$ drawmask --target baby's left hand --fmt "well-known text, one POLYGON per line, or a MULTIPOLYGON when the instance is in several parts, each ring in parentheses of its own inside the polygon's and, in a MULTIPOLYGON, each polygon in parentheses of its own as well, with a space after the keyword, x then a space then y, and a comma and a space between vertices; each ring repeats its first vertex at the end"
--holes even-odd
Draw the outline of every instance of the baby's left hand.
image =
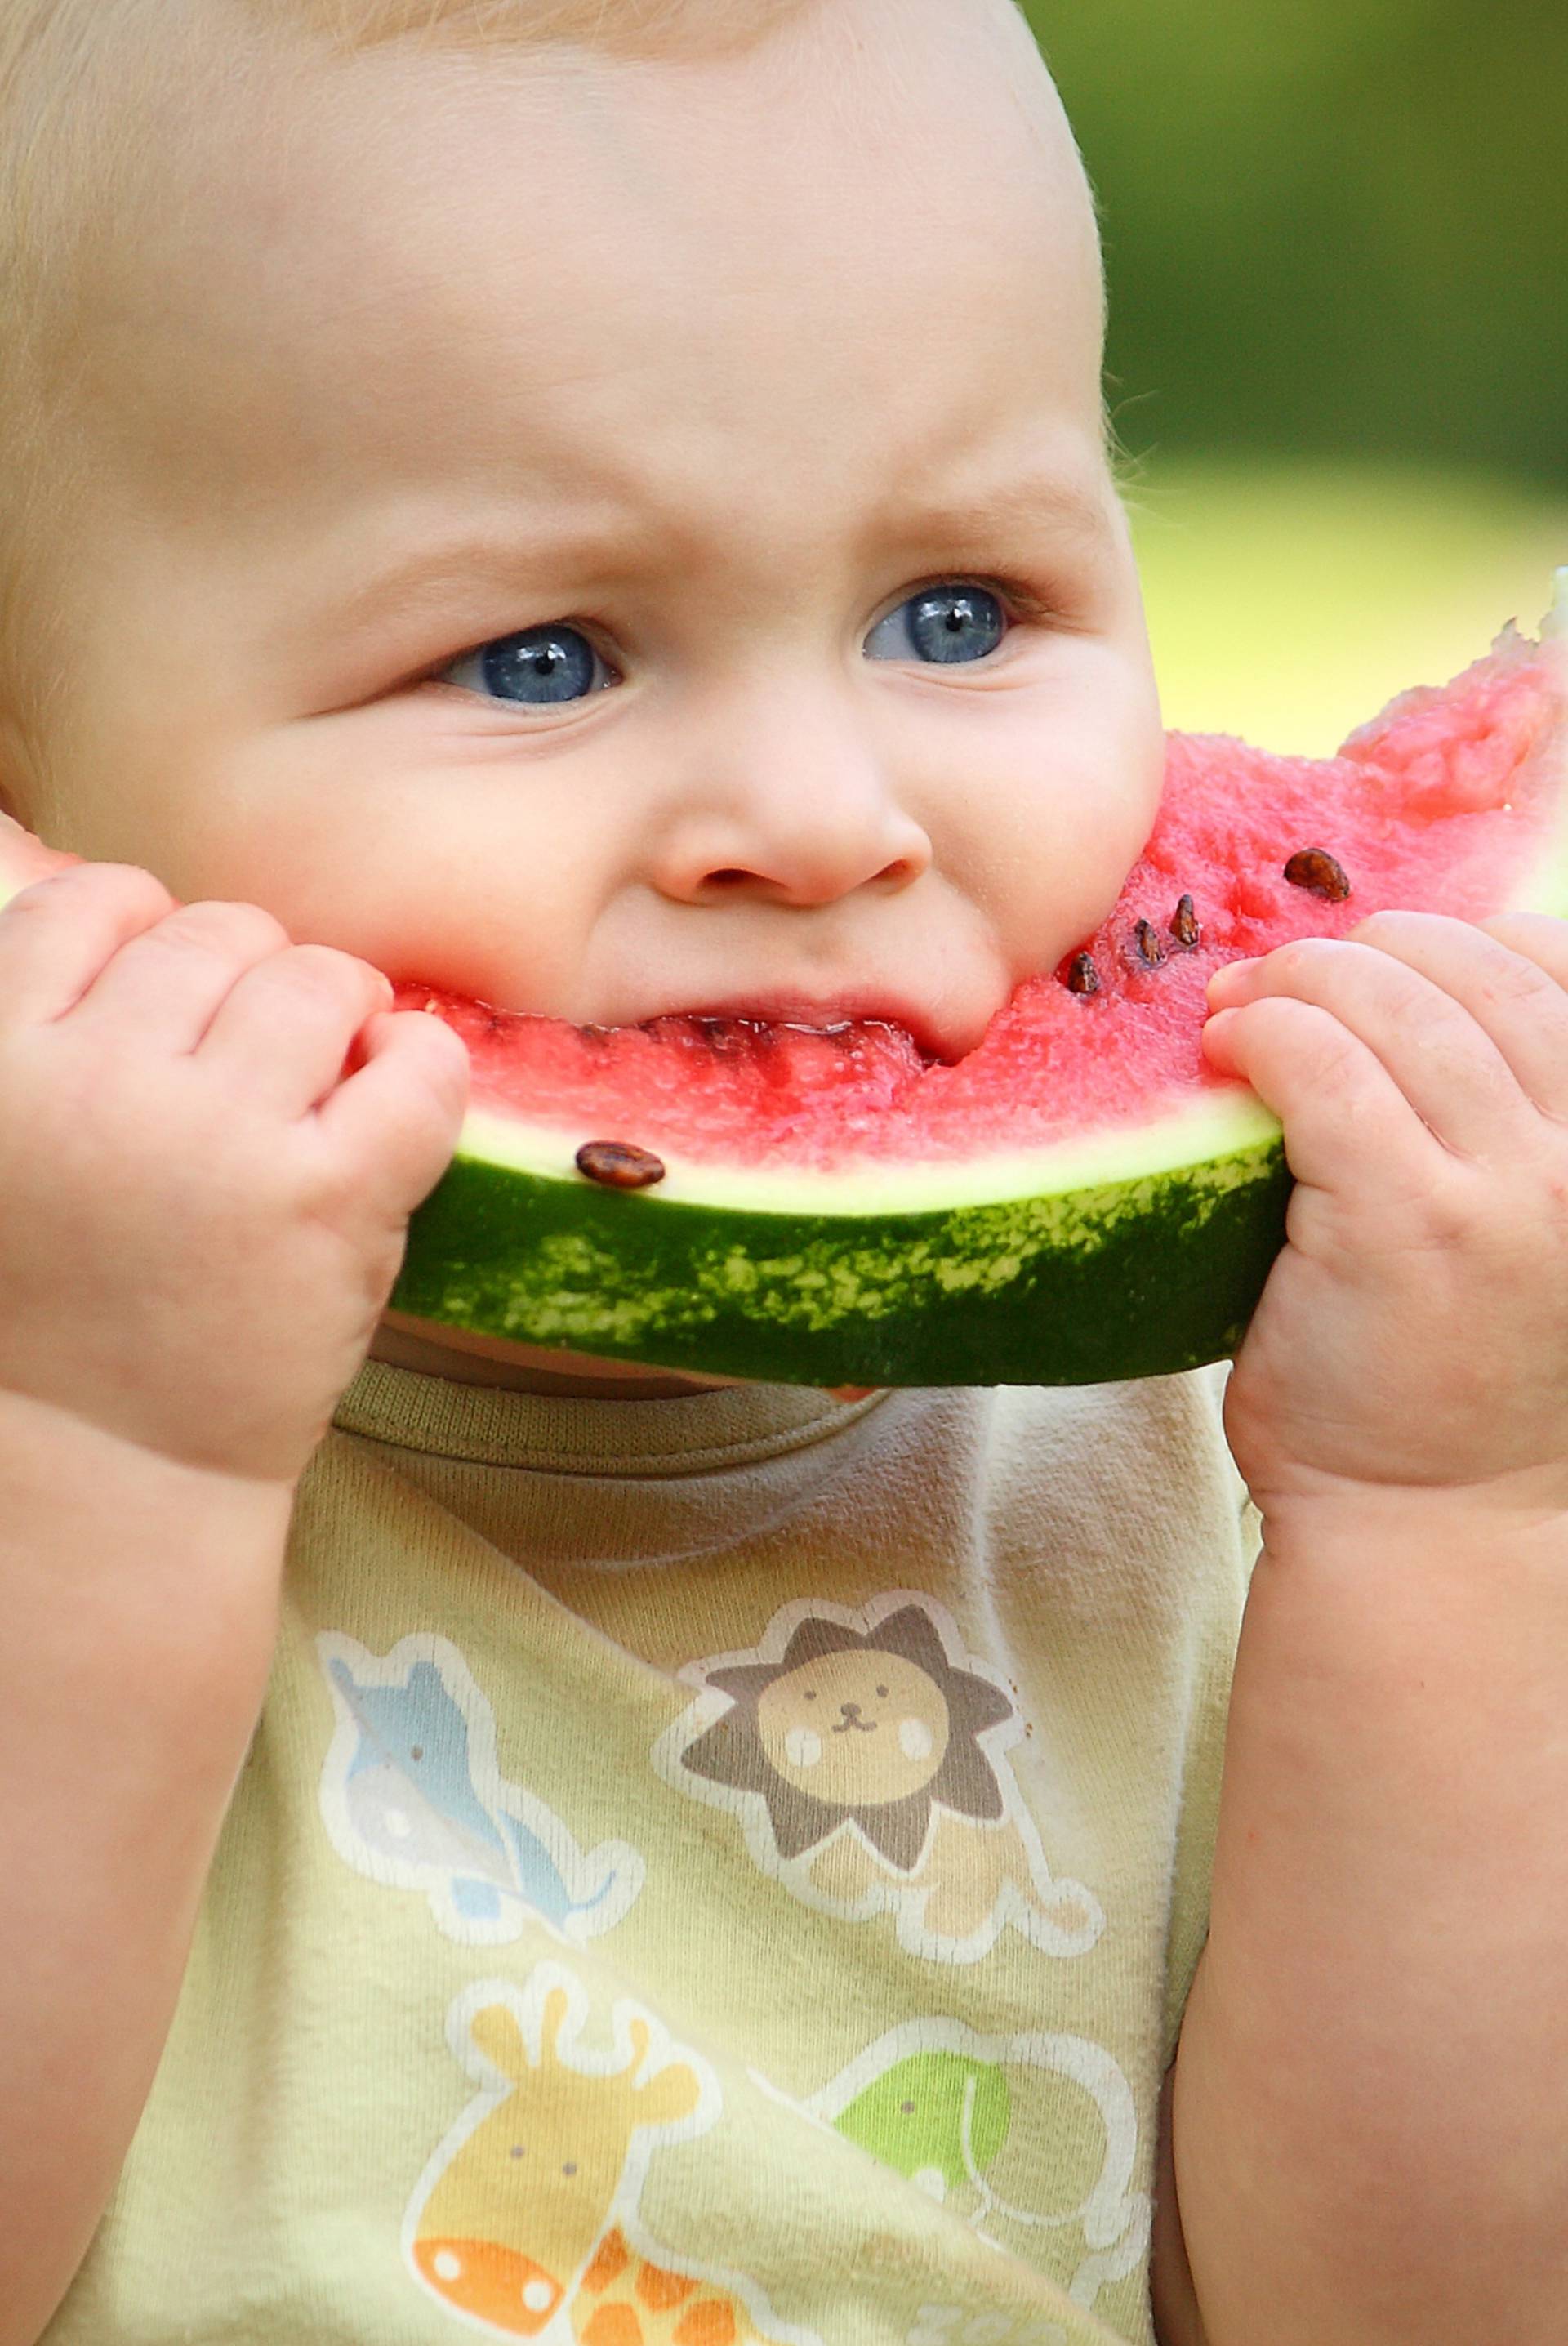
POLYGON ((1568 1515, 1568 923, 1522 913, 1475 926, 1433 914, 1378 913, 1345 941, 1307 940, 1216 974, 1204 1047, 1215 1066, 1245 1077, 1282 1122, 1295 1187, 1288 1209, 1288 1238, 1237 1362, 1226 1410, 1237 1464, 1266 1513, 1354 1486, 1459 1494, 1486 1511, 1568 1515))

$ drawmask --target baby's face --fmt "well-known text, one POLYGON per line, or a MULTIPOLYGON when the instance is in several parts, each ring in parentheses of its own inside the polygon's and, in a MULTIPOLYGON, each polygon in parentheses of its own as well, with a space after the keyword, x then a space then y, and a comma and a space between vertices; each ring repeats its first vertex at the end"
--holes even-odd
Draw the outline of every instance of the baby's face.
POLYGON ((167 138, 168 201, 124 227, 90 301, 79 393, 100 467, 54 540, 66 677, 46 734, 14 741, 0 783, 22 817, 86 855, 147 863, 178 895, 260 902, 295 935, 498 1004, 606 1025, 681 1011, 899 1018, 944 1057, 970 1049, 1020 977, 1057 962, 1110 905, 1154 818, 1163 750, 1135 571, 1100 441, 1098 267, 1088 206, 1064 123, 1008 0, 830 0, 751 56, 677 64, 385 52, 259 83, 167 138))

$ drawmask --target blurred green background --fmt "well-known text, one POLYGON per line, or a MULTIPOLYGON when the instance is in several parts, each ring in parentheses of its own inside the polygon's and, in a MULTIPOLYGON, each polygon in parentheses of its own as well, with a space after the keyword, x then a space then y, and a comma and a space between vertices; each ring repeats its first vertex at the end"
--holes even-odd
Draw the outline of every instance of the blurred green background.
POLYGON ((1122 444, 1168 721, 1242 732, 1271 747, 1324 750, 1402 685, 1443 677, 1475 655, 1511 615, 1532 627, 1546 606, 1553 565, 1568 562, 1568 0, 1517 0, 1493 12, 1471 0, 1026 0, 1026 10, 1062 90, 1101 202, 1111 295, 1108 398, 1122 444))

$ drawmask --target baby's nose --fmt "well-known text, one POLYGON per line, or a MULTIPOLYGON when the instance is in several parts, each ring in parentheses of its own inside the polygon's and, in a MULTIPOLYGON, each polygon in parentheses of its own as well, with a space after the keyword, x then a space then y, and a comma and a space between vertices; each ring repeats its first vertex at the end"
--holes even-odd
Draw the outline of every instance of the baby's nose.
POLYGON ((879 893, 901 892, 929 868, 932 854, 923 833, 891 808, 873 819, 850 820, 841 812, 825 821, 787 800, 745 821, 691 826, 677 850, 662 858, 658 882, 665 893, 692 903, 716 904, 751 898, 804 908, 828 906, 869 887, 879 893))
POLYGON ((690 892, 694 898, 712 903, 752 892, 775 900, 805 907, 832 903, 863 886, 875 885, 891 890, 904 885, 916 875, 910 859, 897 859, 875 871, 842 879, 827 869, 825 859, 818 852, 799 859, 788 859, 789 870, 779 869, 786 858, 767 859, 770 868, 759 870, 740 866, 723 866, 704 874, 697 889, 690 892))
POLYGON ((653 853, 655 884, 677 901, 711 905, 749 898, 803 907, 830 905, 864 888, 892 893, 912 885, 932 864, 932 844, 852 708, 816 705, 804 691, 789 698, 775 692, 723 711, 686 747, 653 853))

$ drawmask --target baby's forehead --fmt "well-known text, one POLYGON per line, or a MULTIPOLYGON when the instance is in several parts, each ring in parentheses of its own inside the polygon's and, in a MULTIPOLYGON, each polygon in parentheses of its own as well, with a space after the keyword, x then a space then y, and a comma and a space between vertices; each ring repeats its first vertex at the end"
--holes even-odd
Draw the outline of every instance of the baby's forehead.
MULTIPOLYGON (((160 0, 135 24, 206 26, 201 36, 114 50, 112 28, 127 25, 127 0, 37 0, 97 27, 86 47, 102 67, 87 108, 83 141, 118 204, 100 204, 89 246, 129 265, 160 212, 195 213, 265 262, 279 247, 292 269, 339 246, 355 266, 375 259, 375 223, 456 225, 444 189, 461 188, 474 250, 452 252, 458 271, 504 243, 527 251, 534 267, 535 325, 596 297, 596 281, 572 276, 574 250, 592 242, 596 211, 686 194, 715 230, 755 199, 771 207, 770 278, 787 287, 792 213, 826 173, 849 230, 853 209, 879 208, 883 264, 890 270, 942 219, 963 219, 981 251, 1011 219, 1051 212, 1052 241, 1097 250, 1092 203, 1065 115, 1013 0, 202 0, 199 13, 160 0), (363 27, 354 42, 301 41, 299 33, 322 20, 363 27), (230 18, 268 28, 246 45, 211 36, 230 18), (412 19, 426 28, 421 41, 391 38, 412 19), (593 26, 592 42, 542 36, 593 26)), ((274 290, 265 276, 251 289, 260 301, 274 290)), ((192 248, 210 259, 219 237, 192 248)))
MULTIPOLYGON (((1093 215, 1069 131, 1029 45, 1022 63, 988 0, 964 0, 955 17, 932 0, 834 0, 833 9, 773 49, 696 65, 585 67, 534 56, 379 52, 274 89, 252 117, 212 122, 168 162, 177 182, 166 228, 117 256, 121 297, 157 306, 177 370, 235 351, 265 381, 269 343, 307 362, 315 343, 312 396, 371 409, 400 370, 473 358, 483 387, 505 409, 500 361, 526 373, 529 347, 581 374, 584 403, 592 403, 596 327, 611 311, 650 347, 672 322, 699 347, 718 348, 772 318, 786 335, 823 324, 864 346, 898 321, 899 296, 937 325, 977 334, 989 300, 1005 298, 1023 311, 1044 279, 1058 335, 1097 339, 1101 300, 1093 215), (881 31, 893 5, 905 12, 897 82, 853 38, 857 14, 881 31), (821 103, 830 72, 839 102, 821 103)), ((824 377, 845 352, 821 350, 824 377)))
POLYGON ((334 58, 261 43, 227 63, 205 47, 188 87, 157 82, 137 118, 137 201, 104 208, 87 249, 71 391, 110 462, 176 527, 239 565, 277 560, 282 595, 311 524, 313 562, 375 505, 401 536, 423 532, 433 489, 444 513, 482 512, 520 539, 565 506, 595 505, 612 532, 634 506, 670 543, 708 507, 799 538, 810 521, 802 485, 836 512, 891 503, 1021 391, 1098 444, 1101 294, 1094 212, 1069 129, 1013 0, 779 0, 772 38, 638 58, 516 43, 372 44, 334 58))

